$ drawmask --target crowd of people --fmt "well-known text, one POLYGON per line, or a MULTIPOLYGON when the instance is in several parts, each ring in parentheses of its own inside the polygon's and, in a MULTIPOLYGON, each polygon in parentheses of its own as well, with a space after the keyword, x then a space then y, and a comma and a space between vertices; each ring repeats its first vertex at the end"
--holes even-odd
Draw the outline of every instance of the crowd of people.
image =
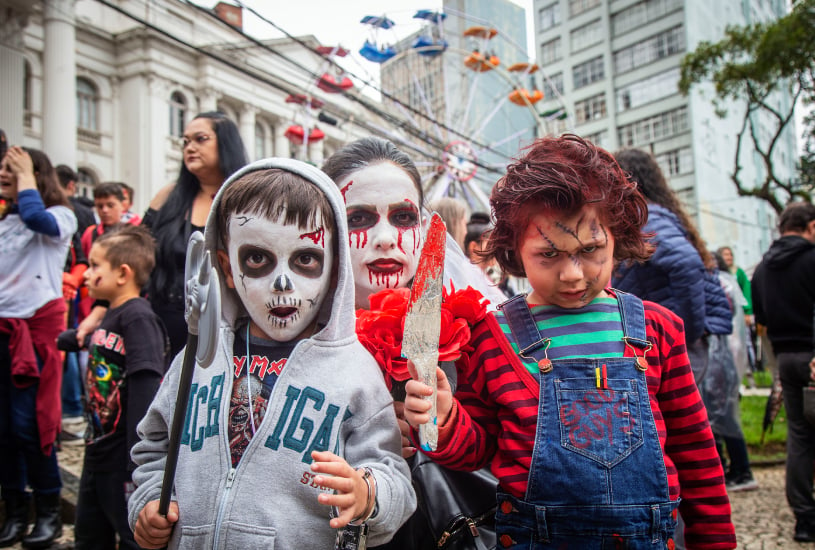
POLYGON ((442 548, 448 537, 510 548, 736 548, 728 493, 757 489, 740 423, 739 394, 742 381, 756 365, 753 340, 764 331, 775 352, 788 420, 787 497, 796 517, 795 540, 815 542, 815 427, 808 422, 803 390, 815 377, 812 268, 815 261, 815 205, 792 202, 780 217, 780 234, 750 280, 727 246, 711 252, 650 153, 629 148, 612 154, 575 135, 541 138, 520 153, 492 189, 489 212, 471 211, 461 199, 447 196, 426 205, 420 172, 410 157, 385 138, 367 137, 342 146, 319 168, 295 159, 271 158, 249 163, 237 126, 222 113, 205 112, 185 127, 178 179, 157 192, 143 216, 132 211, 134 189, 124 182, 108 181, 94 186, 92 203, 76 195, 77 176, 68 165, 53 167, 45 152, 13 145, 0 153, 0 482, 5 510, 0 547, 48 548, 61 535, 59 445, 85 445, 75 521, 75 548, 381 548, 390 550, 442 548), (407 312, 428 285, 420 264, 431 211, 439 213, 446 225, 443 295, 435 389, 423 383, 413 363, 402 354, 407 312), (188 335, 187 242, 199 231, 219 285, 214 350, 192 373, 188 403, 181 403, 188 335), (159 509, 165 470, 176 443, 180 444, 169 508, 159 509), (488 504, 487 512, 462 518, 461 488, 488 504), (419 426, 431 422, 439 429, 437 445, 420 441, 419 426), (436 528, 440 502, 455 511, 446 530, 436 528), (184 415, 180 442, 170 435, 177 415, 184 415), (32 498, 36 514, 33 528, 28 522, 32 498))

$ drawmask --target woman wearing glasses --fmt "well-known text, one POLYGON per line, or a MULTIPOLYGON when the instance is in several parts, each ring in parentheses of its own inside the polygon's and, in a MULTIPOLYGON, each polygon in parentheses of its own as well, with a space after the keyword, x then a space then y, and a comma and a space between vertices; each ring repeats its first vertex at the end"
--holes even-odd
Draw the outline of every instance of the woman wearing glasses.
MULTIPOLYGON (((186 126, 183 136, 183 158, 177 180, 159 191, 152 199, 142 221, 151 231, 157 242, 156 265, 148 285, 148 298, 154 310, 164 323, 170 339, 171 357, 175 356, 186 343, 187 327, 184 315, 184 274, 187 243, 191 232, 203 230, 214 196, 228 177, 247 163, 247 156, 236 124, 221 112, 206 112, 197 115, 186 126)), ((97 323, 89 317, 80 327, 79 337, 91 332, 97 323)), ((91 317, 96 317, 100 312, 98 306, 91 317)))

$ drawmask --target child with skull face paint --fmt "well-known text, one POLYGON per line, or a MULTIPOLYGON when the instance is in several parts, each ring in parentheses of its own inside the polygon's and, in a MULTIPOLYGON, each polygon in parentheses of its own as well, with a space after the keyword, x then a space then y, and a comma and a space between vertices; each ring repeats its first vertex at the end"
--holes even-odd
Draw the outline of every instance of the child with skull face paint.
MULTIPOLYGON (((532 291, 508 300, 472 330, 473 353, 459 363, 458 387, 453 397, 442 372, 438 371, 439 448, 426 454, 445 466, 469 471, 489 463, 499 482, 496 527, 499 543, 506 548, 673 548, 677 508, 686 521, 685 540, 688 549, 735 549, 736 541, 722 472, 710 426, 689 365, 681 319, 667 309, 608 287, 614 262, 625 259, 645 260, 652 251, 640 230, 648 217, 646 202, 609 153, 576 136, 538 139, 493 188, 491 203, 496 224, 484 251, 512 275, 527 277, 532 291)), ((405 419, 415 428, 428 420, 430 387, 413 379, 406 384, 405 419)))
POLYGON ((407 467, 400 455, 400 434, 390 398, 376 364, 354 336, 354 294, 344 207, 339 191, 321 171, 300 161, 268 158, 241 169, 228 180, 216 196, 206 229, 205 242, 221 278, 222 325, 218 350, 212 365, 195 373, 176 475, 174 500, 166 519, 156 513, 168 432, 176 393, 181 356, 176 359, 140 428, 142 439, 133 450, 138 488, 130 502, 130 521, 139 542, 145 548, 210 546, 218 548, 330 548, 338 528, 366 521, 370 545, 387 541, 416 507, 407 467))

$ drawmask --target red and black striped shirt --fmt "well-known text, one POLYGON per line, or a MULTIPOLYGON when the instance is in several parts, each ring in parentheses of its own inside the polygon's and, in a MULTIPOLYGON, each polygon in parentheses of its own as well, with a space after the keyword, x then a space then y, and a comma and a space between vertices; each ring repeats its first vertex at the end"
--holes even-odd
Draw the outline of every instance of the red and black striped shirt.
MULTIPOLYGON (((646 354, 649 366, 646 376, 651 404, 668 476, 670 499, 675 500, 681 496, 680 512, 685 523, 685 541, 688 549, 729 549, 737 546, 721 464, 705 409, 695 384, 686 350, 683 324, 679 317, 656 303, 644 302, 647 338, 654 348, 646 354)), ((533 453, 539 403, 539 383, 522 364, 504 335, 495 317, 491 314, 472 329, 473 352, 459 361, 459 379, 453 408, 445 425, 440 426, 439 450, 428 454, 441 464, 460 470, 476 470, 491 461, 491 468, 504 490, 520 498, 524 496, 533 453)), ((632 357, 632 351, 627 346, 625 356, 632 357)))

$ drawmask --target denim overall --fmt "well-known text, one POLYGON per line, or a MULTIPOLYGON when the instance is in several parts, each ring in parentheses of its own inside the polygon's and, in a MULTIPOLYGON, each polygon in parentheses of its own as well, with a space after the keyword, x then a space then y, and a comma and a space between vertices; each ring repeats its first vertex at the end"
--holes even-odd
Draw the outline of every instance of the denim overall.
POLYGON ((646 340, 643 301, 632 295, 616 291, 620 308, 625 344, 635 352, 635 358, 586 358, 549 360, 545 355, 550 341, 539 332, 523 294, 500 305, 524 358, 538 360, 540 392, 535 443, 525 498, 521 500, 499 490, 496 523, 499 547, 518 549, 673 549, 676 502, 670 502, 666 469, 648 394, 645 355, 652 345, 646 340))

